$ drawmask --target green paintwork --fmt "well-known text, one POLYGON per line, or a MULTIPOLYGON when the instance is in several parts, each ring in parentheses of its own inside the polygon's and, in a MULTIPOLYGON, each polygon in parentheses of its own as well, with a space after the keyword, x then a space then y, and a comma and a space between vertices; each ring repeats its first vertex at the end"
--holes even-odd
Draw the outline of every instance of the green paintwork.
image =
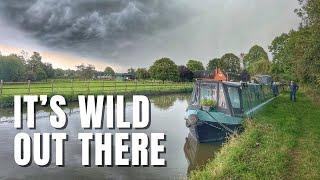
POLYGON ((198 119, 204 121, 219 122, 225 124, 241 124, 243 120, 243 118, 239 117, 233 117, 229 115, 227 115, 221 112, 204 112, 206 111, 199 110, 197 113, 198 119), (211 114, 209 115, 208 113, 209 113, 211 114), (213 117, 215 118, 212 118, 213 117))

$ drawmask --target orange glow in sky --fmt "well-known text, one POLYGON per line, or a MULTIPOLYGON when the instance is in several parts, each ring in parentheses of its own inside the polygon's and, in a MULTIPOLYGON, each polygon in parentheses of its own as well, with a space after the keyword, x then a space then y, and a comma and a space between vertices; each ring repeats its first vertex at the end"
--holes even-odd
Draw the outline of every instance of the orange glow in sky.
MULTIPOLYGON (((105 63, 96 59, 89 58, 85 58, 66 53, 62 53, 51 51, 36 51, 40 53, 42 57, 42 61, 45 62, 51 63, 54 68, 69 69, 76 69, 76 65, 82 64, 93 64, 96 68, 96 70, 104 70, 105 67, 110 66, 116 71, 119 72, 123 72, 127 71, 123 67, 116 65, 105 63)), ((0 44, 0 51, 2 55, 16 54, 20 55, 22 51, 28 52, 28 56, 31 56, 35 50, 27 49, 23 49, 15 47, 2 44, 0 44)))

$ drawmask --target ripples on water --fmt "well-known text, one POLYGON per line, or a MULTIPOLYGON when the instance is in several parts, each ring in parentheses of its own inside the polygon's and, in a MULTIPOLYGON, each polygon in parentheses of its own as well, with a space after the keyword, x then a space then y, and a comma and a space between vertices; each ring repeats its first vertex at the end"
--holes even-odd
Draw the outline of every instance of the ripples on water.
MULTIPOLYGON (((150 97, 151 101, 151 124, 149 128, 145 130, 111 130, 107 129, 97 130, 83 130, 80 124, 78 103, 70 103, 64 110, 68 116, 68 125, 66 129, 62 130, 56 130, 50 126, 49 117, 51 113, 49 108, 38 107, 36 115, 37 125, 37 129, 33 130, 25 129, 24 132, 31 134, 37 132, 44 133, 65 132, 69 135, 69 139, 65 144, 65 167, 58 167, 51 165, 48 167, 39 167, 33 164, 29 167, 20 167, 14 163, 13 148, 13 141, 16 134, 22 130, 13 129, 13 109, 0 109, 0 179, 82 179, 177 179, 186 179, 187 175, 191 171, 204 165, 208 159, 213 158, 214 154, 219 148, 221 144, 198 144, 194 138, 189 134, 189 130, 185 126, 184 114, 187 104, 189 98, 189 94, 178 94, 174 95, 170 95, 150 97), (167 134, 167 142, 162 142, 166 147, 167 152, 161 158, 167 159, 167 167, 98 167, 94 166, 90 167, 81 167, 81 143, 77 138, 78 133, 85 132, 101 132, 105 133, 110 132, 134 132, 154 133, 161 132, 167 134)), ((126 120, 131 122, 132 106, 131 102, 127 102, 126 111, 126 120)), ((55 156, 55 148, 53 143, 52 152, 52 164, 54 164, 55 156)), ((91 155, 91 165, 94 161, 94 155, 91 155)), ((92 142, 91 150, 94 154, 94 147, 92 142)), ((24 113, 23 117, 25 120, 26 116, 24 113)))

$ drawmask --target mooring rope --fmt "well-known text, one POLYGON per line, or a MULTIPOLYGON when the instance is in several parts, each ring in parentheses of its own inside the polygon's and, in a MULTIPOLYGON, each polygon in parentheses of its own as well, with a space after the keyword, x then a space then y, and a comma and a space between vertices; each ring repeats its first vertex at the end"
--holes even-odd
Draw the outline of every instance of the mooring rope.
MULTIPOLYGON (((217 124, 218 122, 220 126, 224 128, 224 129, 228 131, 232 134, 235 134, 235 132, 226 126, 222 123, 220 122, 213 116, 207 111, 205 111, 209 116, 216 120, 217 124)), ((216 127, 212 125, 204 121, 204 123, 212 127, 216 127)))

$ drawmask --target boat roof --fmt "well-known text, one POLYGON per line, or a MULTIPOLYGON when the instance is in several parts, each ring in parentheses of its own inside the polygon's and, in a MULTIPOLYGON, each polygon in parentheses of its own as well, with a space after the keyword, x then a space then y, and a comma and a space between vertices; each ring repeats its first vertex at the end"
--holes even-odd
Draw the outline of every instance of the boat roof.
MULTIPOLYGON (((222 83, 227 85, 240 87, 242 83, 241 82, 225 81, 218 81, 211 79, 196 79, 196 82, 200 82, 211 83, 222 83)), ((249 85, 259 85, 261 84, 253 83, 246 83, 249 85)))

